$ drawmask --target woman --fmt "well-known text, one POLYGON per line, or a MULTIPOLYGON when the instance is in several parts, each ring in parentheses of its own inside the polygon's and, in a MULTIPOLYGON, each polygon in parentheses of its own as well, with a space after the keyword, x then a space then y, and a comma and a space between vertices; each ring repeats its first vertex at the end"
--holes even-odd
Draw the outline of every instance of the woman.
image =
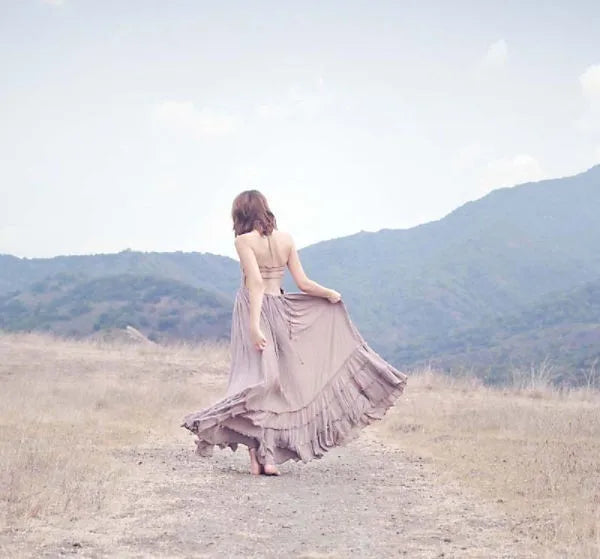
POLYGON ((280 475, 276 466, 290 459, 306 461, 321 457, 331 447, 345 443, 356 436, 360 428, 383 416, 386 411, 403 392, 408 377, 385 361, 369 347, 351 321, 340 294, 308 278, 303 270, 292 236, 277 229, 276 220, 264 196, 258 190, 247 190, 238 195, 233 202, 232 213, 235 244, 241 267, 241 284, 234 301, 231 331, 231 362, 229 380, 225 396, 211 407, 187 415, 181 425, 197 435, 197 454, 210 457, 215 445, 237 449, 238 443, 249 447, 251 474, 280 475), (301 293, 285 293, 280 284, 287 266, 301 293))

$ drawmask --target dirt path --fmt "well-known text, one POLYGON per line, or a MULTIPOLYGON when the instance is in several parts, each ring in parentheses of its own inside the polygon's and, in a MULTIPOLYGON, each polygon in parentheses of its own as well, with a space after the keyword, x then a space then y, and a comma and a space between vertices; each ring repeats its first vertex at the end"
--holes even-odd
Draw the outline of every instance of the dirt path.
POLYGON ((115 514, 104 518, 73 520, 68 527, 50 527, 31 533, 13 533, 11 549, 20 540, 18 556, 53 557, 72 555, 83 557, 348 557, 408 557, 412 558, 455 557, 501 558, 542 557, 532 552, 532 545, 510 533, 510 521, 494 506, 479 503, 462 488, 438 484, 431 465, 384 445, 367 429, 358 440, 343 448, 332 451, 324 458, 307 464, 289 462, 281 466, 282 477, 250 476, 247 472, 247 454, 241 446, 237 453, 216 449, 213 459, 203 459, 193 454, 191 436, 187 445, 171 443, 153 448, 144 447, 123 453, 120 457, 127 472, 127 486, 115 514))

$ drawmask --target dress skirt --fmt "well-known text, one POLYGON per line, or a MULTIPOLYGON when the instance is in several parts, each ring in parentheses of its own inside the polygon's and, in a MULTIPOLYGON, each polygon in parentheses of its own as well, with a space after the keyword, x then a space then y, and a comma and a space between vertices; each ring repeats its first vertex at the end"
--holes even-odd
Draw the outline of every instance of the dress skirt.
POLYGON ((343 300, 333 303, 324 298, 301 293, 264 294, 261 311, 260 326, 267 340, 266 348, 261 352, 252 345, 249 328, 249 289, 241 285, 235 297, 231 329, 231 361, 228 385, 224 397, 208 408, 187 415, 181 425, 196 435, 196 452, 202 456, 211 456, 215 446, 236 450, 239 443, 257 449, 257 459, 262 464, 280 464, 290 459, 306 461, 321 457, 332 447, 344 444, 355 437, 361 428, 382 417, 404 390, 408 376, 392 366, 369 347, 351 320, 343 300))

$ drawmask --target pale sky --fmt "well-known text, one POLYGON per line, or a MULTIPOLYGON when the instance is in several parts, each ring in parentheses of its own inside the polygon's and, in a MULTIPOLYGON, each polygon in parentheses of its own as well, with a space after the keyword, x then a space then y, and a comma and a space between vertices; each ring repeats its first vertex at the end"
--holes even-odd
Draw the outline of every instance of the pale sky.
POLYGON ((0 252, 28 257, 115 252, 128 248, 145 251, 202 251, 235 256, 230 217, 231 202, 239 191, 256 187, 268 197, 281 229, 292 232, 298 247, 360 231, 410 227, 442 217, 460 205, 503 185, 579 173, 600 161, 600 4, 595 1, 400 1, 210 2, 196 1, 0 0, 0 252))

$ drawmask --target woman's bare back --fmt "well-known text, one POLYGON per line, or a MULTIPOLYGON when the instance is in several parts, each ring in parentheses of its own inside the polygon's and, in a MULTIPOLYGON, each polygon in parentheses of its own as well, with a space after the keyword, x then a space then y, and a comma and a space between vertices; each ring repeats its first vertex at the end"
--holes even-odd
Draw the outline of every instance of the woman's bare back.
POLYGON ((280 294, 283 275, 288 264, 293 242, 289 233, 275 230, 269 235, 261 235, 258 231, 254 230, 241 236, 246 237, 248 242, 254 253, 263 281, 265 293, 276 294, 280 294))
POLYGON ((310 279, 306 274, 303 268, 292 236, 288 233, 276 229, 269 235, 262 235, 256 230, 238 236, 236 240, 238 251, 244 270, 244 285, 249 288, 248 275, 255 283, 261 281, 265 293, 277 295, 281 294, 282 281, 286 266, 289 271, 296 285, 300 291, 313 295, 327 298, 332 302, 339 300, 341 296, 337 291, 325 287, 310 279))

